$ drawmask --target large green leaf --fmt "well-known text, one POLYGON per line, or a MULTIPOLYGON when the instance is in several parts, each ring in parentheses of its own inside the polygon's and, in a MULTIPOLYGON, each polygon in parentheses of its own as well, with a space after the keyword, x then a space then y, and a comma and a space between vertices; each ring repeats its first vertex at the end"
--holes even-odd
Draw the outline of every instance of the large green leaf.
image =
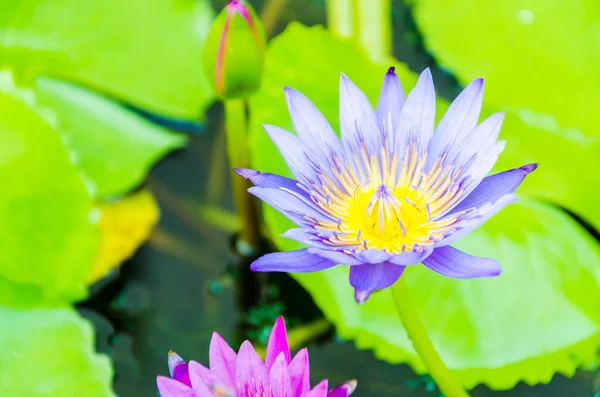
POLYGON ((600 209, 597 204, 597 186, 600 181, 600 175, 592 171, 600 169, 600 139, 595 137, 585 137, 577 130, 560 128, 551 116, 543 116, 526 109, 506 109, 506 115, 500 138, 508 142, 494 169, 502 170, 523 164, 537 162, 540 166, 539 172, 532 174, 520 188, 519 192, 555 203, 578 215, 600 230, 600 209))
POLYGON ((543 171, 535 175, 523 188, 525 192, 556 202, 582 217, 600 230, 600 211, 595 203, 596 189, 595 173, 585 171, 600 168, 600 142, 595 113, 600 104, 597 93, 600 83, 600 53, 589 49, 600 47, 600 2, 581 0, 568 2, 539 0, 490 2, 422 0, 415 0, 413 10, 426 45, 441 65, 452 71, 463 84, 477 77, 486 77, 485 104, 500 107, 511 106, 501 137, 508 140, 509 145, 498 163, 499 168, 522 162, 539 162, 543 171))
POLYGON ((0 383, 0 395, 14 397, 45 397, 49 396, 72 397, 111 397, 115 394, 111 391, 112 371, 108 358, 97 354, 93 351, 94 341, 92 328, 88 322, 80 318, 73 309, 63 308, 23 310, 0 306, 0 383))
POLYGON ((84 85, 152 111, 180 117, 196 118, 203 117, 203 111, 212 98, 201 69, 201 55, 203 43, 213 17, 213 12, 207 0, 130 0, 126 1, 108 0, 49 0, 0 0, 0 68, 7 67, 14 70, 23 81, 27 82, 37 75, 56 77, 84 85))
POLYGON ((39 102, 49 108, 55 115, 55 128, 59 131, 72 159, 87 178, 94 197, 104 197, 123 193, 140 183, 144 179, 149 168, 161 157, 170 150, 183 146, 186 140, 184 135, 172 133, 147 121, 116 103, 84 88, 69 83, 41 77, 37 79, 36 92, 39 102))
MULTIPOLYGON (((503 275, 494 279, 460 281, 442 277, 420 266, 406 273, 409 290, 440 353, 465 384, 470 387, 482 382, 496 388, 511 388, 519 379, 530 383, 547 382, 555 371, 571 375, 577 366, 595 363, 597 346, 600 342, 600 312, 595 304, 600 298, 600 247, 588 233, 560 210, 532 199, 526 199, 498 215, 481 229, 460 241, 459 247, 470 253, 497 258, 505 266, 503 275)), ((283 86, 287 85, 307 94, 337 129, 339 72, 343 71, 360 86, 372 100, 376 99, 385 67, 372 64, 365 53, 355 49, 350 42, 332 36, 321 27, 308 28, 293 24, 269 46, 263 89, 252 99, 252 161, 256 169, 290 176, 290 172, 276 148, 261 127, 264 122, 292 129, 283 94, 283 86)), ((389 291, 376 293, 365 306, 355 305, 346 267, 336 267, 323 272, 295 276, 311 294, 319 306, 336 325, 341 336, 355 340, 359 348, 371 348, 380 358, 393 362, 409 361, 417 371, 424 371, 398 320, 389 291)), ((565 179, 558 167, 562 160, 550 156, 566 148, 586 164, 595 162, 584 142, 559 136, 540 144, 539 140, 550 137, 555 132, 539 127, 531 128, 521 119, 512 116, 510 124, 511 136, 521 138, 515 148, 509 140, 507 151, 514 167, 535 159, 534 155, 541 153, 552 163, 549 176, 536 179, 536 174, 546 173, 545 165, 529 178, 536 184, 530 191, 550 193, 558 180, 568 188, 580 179, 565 179), (529 154, 529 145, 534 142, 539 146, 529 154)), ((272 208, 265 208, 267 226, 280 249, 299 249, 298 243, 277 237, 293 225, 272 208)), ((416 77, 401 65, 396 70, 407 89, 412 87, 416 77)), ((566 197, 586 202, 574 188, 566 197)))
POLYGON ((600 45, 600 3, 593 0, 513 0, 491 1, 451 0, 414 0, 414 14, 425 44, 440 64, 450 70, 464 83, 479 76, 487 78, 486 95, 488 103, 528 108, 536 112, 553 114, 562 127, 577 127, 590 136, 600 136, 597 126, 596 113, 599 106, 598 91, 600 84, 600 52, 596 50, 600 45))
POLYGON ((0 183, 2 190, 0 197, 0 249, 2 253, 0 261, 0 278, 5 282, 25 284, 30 291, 30 297, 38 296, 42 299, 71 301, 85 296, 85 282, 91 267, 97 244, 97 231, 92 222, 93 209, 92 201, 76 167, 72 164, 59 136, 46 119, 41 116, 44 112, 35 105, 34 98, 30 92, 17 90, 4 73, 0 78, 0 183))

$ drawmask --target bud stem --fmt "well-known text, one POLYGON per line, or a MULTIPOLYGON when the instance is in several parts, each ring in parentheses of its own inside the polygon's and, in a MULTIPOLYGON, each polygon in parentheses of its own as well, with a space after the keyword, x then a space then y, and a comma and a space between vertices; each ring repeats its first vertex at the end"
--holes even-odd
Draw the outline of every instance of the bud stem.
POLYGON ((409 295, 406 289, 405 279, 406 275, 398 280, 391 288, 393 297, 396 307, 398 313, 410 340, 411 340, 417 353, 428 369, 430 375, 437 385, 440 391, 447 397, 469 397, 468 393, 462 387, 453 376, 440 357, 418 315, 411 304, 409 295))
POLYGON ((230 99, 224 101, 225 113, 225 126, 227 138, 228 157, 232 171, 232 182, 234 198, 237 211, 241 221, 241 241, 250 248, 250 252, 241 252, 247 256, 251 256, 256 253, 260 246, 262 240, 260 233, 260 217, 258 204, 253 196, 247 193, 247 189, 252 186, 249 180, 240 177, 233 172, 233 168, 249 168, 249 160, 247 132, 248 126, 248 122, 246 114, 246 104, 244 99, 230 99))
POLYGON ((391 5, 391 0, 353 0, 354 32, 355 41, 367 51, 373 60, 384 60, 392 54, 392 28, 391 5))
POLYGON ((326 7, 327 26, 332 31, 343 37, 351 37, 353 30, 353 17, 352 0, 326 0, 326 7))

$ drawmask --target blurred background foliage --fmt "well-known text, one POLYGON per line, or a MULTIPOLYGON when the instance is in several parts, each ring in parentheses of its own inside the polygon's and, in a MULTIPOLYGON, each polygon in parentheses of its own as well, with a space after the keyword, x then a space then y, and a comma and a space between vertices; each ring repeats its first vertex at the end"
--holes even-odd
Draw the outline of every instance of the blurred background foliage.
MULTIPOLYGON (((387 291, 376 294, 363 308, 354 305, 344 269, 337 267, 321 273, 293 276, 305 290, 281 274, 250 281, 237 272, 229 239, 240 224, 231 211, 221 114, 201 70, 202 46, 216 12, 226 1, 190 0, 87 0, 0 0, 0 180, 4 190, 0 200, 0 325, 0 394, 12 397, 63 396, 138 396, 154 394, 154 375, 166 371, 166 350, 177 347, 185 357, 204 361, 210 333, 215 330, 228 337, 263 339, 273 318, 283 312, 294 327, 296 344, 323 342, 312 347, 313 372, 336 381, 359 377, 357 396, 436 395, 433 386, 404 367, 388 365, 357 349, 371 349, 378 359, 391 363, 408 363, 418 375, 424 370, 400 324, 387 291), (157 166, 148 179, 148 173, 167 152, 187 147, 157 166), (330 321, 338 338, 356 343, 332 343, 330 321), (250 282, 258 282, 259 293, 247 295, 250 282), (149 244, 132 260, 127 259, 150 237, 149 244), (160 205, 165 214, 158 227, 160 205)), ((473 396, 594 396, 600 386, 592 371, 598 367, 600 339, 600 210, 596 202, 600 149, 594 117, 599 101, 600 8, 596 1, 514 0, 491 2, 426 0, 392 1, 350 1, 275 0, 254 2, 270 38, 262 87, 250 101, 252 165, 262 171, 290 174, 279 154, 260 126, 266 122, 292 130, 283 95, 284 84, 300 90, 313 100, 336 129, 339 73, 343 71, 375 102, 384 71, 394 64, 407 92, 414 84, 417 72, 431 65, 439 96, 438 118, 462 86, 476 77, 486 78, 485 115, 502 109, 507 115, 501 136, 509 142, 496 170, 538 161, 541 167, 519 190, 520 200, 460 244, 471 253, 498 258, 505 268, 502 278, 454 282, 417 268, 407 274, 408 287, 440 353, 466 386, 475 388, 473 396), (393 25, 377 29, 377 6, 391 13, 393 25), (555 376, 547 387, 529 388, 515 383, 548 383, 556 372, 574 379, 555 376), (362 12, 347 15, 349 3, 362 12)), ((296 249, 296 243, 278 237, 290 223, 265 206, 266 232, 279 249, 296 249)))

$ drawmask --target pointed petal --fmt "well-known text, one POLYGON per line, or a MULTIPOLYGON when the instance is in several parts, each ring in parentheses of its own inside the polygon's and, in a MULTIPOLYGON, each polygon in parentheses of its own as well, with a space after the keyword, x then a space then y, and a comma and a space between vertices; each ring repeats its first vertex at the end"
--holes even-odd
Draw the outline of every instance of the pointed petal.
POLYGON ((404 92, 400 81, 395 72, 395 67, 390 67, 384 78, 377 105, 376 112, 376 117, 381 131, 384 131, 384 125, 389 122, 389 126, 393 129, 388 133, 392 133, 394 127, 398 124, 401 110, 405 100, 404 92))
POLYGON ((290 375, 288 371, 288 361, 283 352, 278 355, 273 364, 269 374, 269 381, 272 393, 270 397, 297 397, 292 392, 292 388, 290 379, 290 375))
POLYGON ((236 383, 238 395, 245 396, 256 396, 268 395, 269 385, 267 371, 264 364, 254 349, 249 341, 244 341, 241 346, 237 356, 236 373, 236 383))
POLYGON ((157 376, 157 386, 161 397, 195 397, 194 392, 191 388, 184 384, 176 380, 167 377, 161 376, 157 376))
POLYGON ((169 351, 168 354, 168 362, 169 372, 172 378, 175 373, 176 368, 182 365, 185 365, 186 363, 178 354, 173 351, 169 351))
POLYGON ((292 389, 292 396, 302 396, 310 390, 310 372, 308 350, 304 348, 296 354, 288 368, 289 371, 292 389))
POLYGON ((333 236, 330 232, 312 229, 297 228, 293 228, 288 230, 280 236, 291 239, 310 246, 323 250, 331 250, 331 245, 326 244, 324 240, 333 236))
POLYGON ((459 146, 452 155, 456 157, 452 160, 448 157, 455 169, 462 169, 461 178, 465 178, 461 183, 463 189, 463 197, 468 196, 481 182, 493 167, 505 146, 506 141, 496 141, 501 128, 504 115, 501 113, 496 113, 484 120, 459 146))
MULTIPOLYGON (((454 159, 453 161, 456 168, 462 168, 466 165, 471 164, 465 172, 475 168, 479 164, 492 152, 497 141, 504 119, 504 113, 500 112, 491 115, 484 120, 460 142, 446 152, 449 159, 454 159), (476 161, 470 162, 471 158, 477 156, 476 161)), ((486 174, 490 170, 484 170, 486 174)))
POLYGON ((477 124, 482 106, 483 90, 483 79, 476 79, 465 88, 452 103, 438 125, 436 132, 431 142, 429 149, 430 154, 429 163, 433 163, 438 156, 442 153, 451 153, 458 149, 458 145, 473 131, 477 124))
POLYGON ((297 137, 284 129, 270 125, 262 125, 281 153, 297 180, 303 183, 311 181, 315 179, 315 174, 314 170, 310 165, 312 162, 309 156, 309 150, 305 144, 297 137))
POLYGON ((503 196, 514 192, 528 174, 532 172, 537 168, 537 164, 529 164, 519 168, 509 170, 486 177, 482 181, 474 190, 453 209, 451 213, 455 213, 472 208, 478 208, 489 203, 495 203, 503 196))
POLYGON ((383 250, 368 249, 366 250, 362 250, 352 255, 357 259, 362 262, 368 264, 377 264, 385 261, 389 259, 392 255, 383 250))
POLYGON ((287 104, 293 123, 298 135, 307 146, 317 155, 319 162, 329 163, 334 153, 343 154, 341 142, 329 123, 322 114, 308 98, 299 92, 288 87, 284 87, 287 104))
POLYGON ((197 397, 213 397, 212 388, 219 389, 221 386, 222 381, 215 376, 211 371, 197 362, 190 360, 189 367, 191 384, 196 396, 197 397))
POLYGON ((169 371, 172 379, 176 380, 186 385, 191 387, 191 385, 188 370, 188 366, 185 362, 179 355, 172 351, 169 351, 168 356, 168 361, 169 371))
POLYGON ((450 246, 436 248, 428 258, 423 261, 423 264, 434 271, 448 277, 464 279, 468 278, 487 277, 498 276, 501 272, 501 265, 495 260, 488 258, 482 258, 469 255, 457 249, 450 246))
MULTIPOLYGON (((449 245, 458 240, 462 237, 476 229, 484 223, 490 218, 509 204, 510 204, 518 200, 517 196, 513 194, 506 194, 498 199, 496 202, 486 204, 479 208, 472 214, 467 215, 472 219, 467 221, 456 231, 445 238, 435 243, 433 248, 437 248, 449 245)), ((449 217, 454 216, 451 214, 446 215, 449 217)))
POLYGON ((294 222, 300 226, 311 222, 304 217, 309 217, 317 221, 334 222, 333 218, 315 205, 312 201, 303 194, 294 193, 294 191, 259 187, 255 186, 248 189, 248 192, 254 195, 273 207, 294 222))
POLYGON ((330 391, 329 392, 327 396, 328 397, 347 397, 352 394, 355 390, 357 386, 357 381, 355 380, 350 380, 341 385, 336 387, 330 391))
POLYGON ((373 150, 379 148, 381 140, 378 124, 372 107, 369 101, 362 91, 346 76, 342 73, 340 79, 340 110, 339 114, 340 122, 340 127, 343 145, 347 154, 355 153, 364 141, 369 150, 373 150))
POLYGON ((307 248, 301 250, 285 252, 277 252, 264 255, 252 263, 250 267, 252 271, 266 272, 270 271, 275 272, 291 272, 302 273, 323 270, 336 265, 336 263, 329 260, 318 255, 309 253, 307 248))
POLYGON ((324 379, 314 387, 314 388, 304 395, 304 397, 326 397, 328 392, 328 383, 327 379, 324 379))
POLYGON ((405 146, 416 142, 417 153, 421 155, 426 151, 434 130, 435 108, 435 92, 432 77, 428 68, 422 72, 415 86, 408 96, 400 113, 400 121, 395 130, 396 137, 393 139, 396 143, 395 151, 403 153, 405 146))
POLYGON ((291 358, 285 323, 283 317, 279 315, 272 329, 267 346, 265 361, 267 371, 270 371, 277 357, 282 353, 284 357, 286 366, 291 363, 291 358))
POLYGON ((214 332, 211 341, 209 351, 210 370, 230 388, 235 388, 235 378, 236 353, 218 333, 214 332))
POLYGON ((336 264, 352 266, 361 265, 365 263, 361 261, 352 256, 341 251, 334 251, 330 249, 322 249, 311 247, 307 249, 309 253, 314 254, 329 260, 336 264))
POLYGON ((398 266, 388 262, 384 262, 379 264, 368 264, 357 266, 351 266, 349 275, 350 284, 355 288, 355 299, 360 304, 364 303, 373 291, 389 287, 396 282, 403 272, 406 266, 398 266))
POLYGON ((414 252, 405 252, 400 254, 394 255, 388 259, 388 263, 389 262, 396 265, 407 266, 415 265, 421 262, 425 258, 431 254, 432 250, 431 248, 426 248, 422 253, 414 252))
POLYGON ((234 168, 234 171, 239 175, 251 181, 256 186, 264 188, 285 189, 290 190, 308 197, 308 194, 299 185, 298 181, 290 178, 268 173, 263 173, 252 169, 234 168))

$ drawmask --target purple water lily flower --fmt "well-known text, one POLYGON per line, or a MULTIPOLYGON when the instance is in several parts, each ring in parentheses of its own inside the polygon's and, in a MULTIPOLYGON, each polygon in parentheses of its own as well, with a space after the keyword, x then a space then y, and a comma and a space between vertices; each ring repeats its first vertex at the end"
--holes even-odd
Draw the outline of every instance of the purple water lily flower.
POLYGON ((257 354, 250 342, 246 341, 242 344, 237 355, 218 334, 214 333, 211 341, 209 355, 210 369, 194 361, 187 363, 175 353, 169 352, 168 363, 171 377, 157 376, 157 384, 161 397, 347 397, 356 389, 356 381, 350 381, 329 390, 327 380, 322 381, 310 390, 309 359, 307 349, 300 350, 293 359, 291 357, 284 320, 279 316, 272 330, 267 346, 265 362, 257 354))
POLYGON ((254 262, 250 268, 257 271, 310 272, 326 269, 338 264, 350 266, 349 279, 359 303, 365 302, 373 291, 389 287, 398 280, 407 266, 421 263, 440 274, 455 278, 490 277, 501 273, 501 265, 493 259, 471 256, 449 245, 482 224, 505 206, 517 200, 514 191, 536 165, 531 164, 486 177, 506 144, 497 140, 504 114, 493 114, 478 125, 483 93, 483 79, 478 79, 469 84, 454 101, 435 129, 435 92, 430 72, 427 68, 420 76, 415 87, 406 98, 393 66, 385 76, 375 112, 365 95, 342 73, 340 84, 340 140, 322 114, 303 94, 285 87, 287 103, 298 136, 271 125, 263 126, 282 154, 296 179, 245 169, 235 170, 255 184, 249 191, 278 210, 299 226, 286 232, 283 236, 309 245, 302 250, 267 254, 254 262))

